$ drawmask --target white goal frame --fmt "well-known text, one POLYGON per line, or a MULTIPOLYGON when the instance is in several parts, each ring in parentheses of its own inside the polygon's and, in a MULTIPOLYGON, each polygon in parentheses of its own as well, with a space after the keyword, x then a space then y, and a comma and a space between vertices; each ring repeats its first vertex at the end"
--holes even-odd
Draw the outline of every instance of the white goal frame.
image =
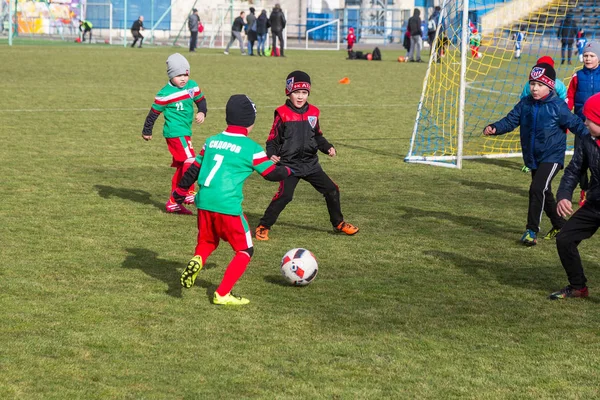
POLYGON ((307 30, 306 29, 305 36, 305 50, 331 50, 340 51, 340 40, 341 42, 340 33, 340 22, 339 18, 334 20, 330 21, 307 30), (332 24, 336 24, 336 43, 335 47, 309 47, 309 41, 310 43, 309 34, 312 32, 323 28, 327 26, 334 25, 332 24))
MULTIPOLYGON (((102 3, 93 3, 95 2, 90 3, 84 2, 82 5, 82 18, 87 20, 87 8, 90 6, 107 6, 109 9, 109 19, 108 36, 109 44, 113 44, 112 38, 113 32, 113 7, 112 2, 102 3)), ((102 35, 102 33, 105 33, 105 28, 103 29, 94 30, 96 32, 100 31, 101 36, 106 36, 106 34, 102 35)))

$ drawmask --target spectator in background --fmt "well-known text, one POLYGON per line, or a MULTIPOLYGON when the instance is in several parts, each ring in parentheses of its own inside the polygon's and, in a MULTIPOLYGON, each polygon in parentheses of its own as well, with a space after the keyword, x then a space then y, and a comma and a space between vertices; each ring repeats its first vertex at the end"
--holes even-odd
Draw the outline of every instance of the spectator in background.
MULTIPOLYGON (((433 49, 435 39, 438 25, 440 16, 441 8, 440 6, 436 6, 433 12, 428 21, 428 41, 431 49, 433 49)), ((433 55, 433 50, 432 53, 433 55)))
POLYGON ((89 41, 91 44, 92 36, 92 31, 93 25, 91 22, 84 20, 80 20, 79 23, 79 32, 83 32, 82 37, 82 42, 85 42, 85 37, 86 33, 89 33, 89 41))
POLYGON ((279 4, 275 4, 275 5, 269 17, 269 21, 272 35, 272 52, 274 52, 274 55, 284 57, 284 46, 283 31, 286 25, 286 20, 284 15, 279 4), (278 37, 280 44, 280 51, 278 55, 277 53, 276 40, 278 37))
POLYGON ((139 31, 144 30, 143 22, 144 18, 141 14, 138 19, 133 24, 131 28, 131 32, 133 36, 134 40, 131 46, 133 48, 139 39, 140 41, 139 48, 141 48, 143 43, 144 37, 139 31))
POLYGON ((257 19, 255 15, 255 7, 249 7, 250 12, 246 18, 246 24, 247 46, 247 51, 249 56, 254 56, 253 51, 254 43, 257 39, 257 19))
POLYGON ((267 15, 267 11, 263 9, 261 13, 257 19, 257 36, 258 42, 257 51, 259 56, 266 56, 265 51, 265 43, 267 39, 268 31, 268 27, 269 21, 267 15))
POLYGON ((422 22, 420 16, 420 9, 415 8, 412 17, 408 21, 408 29, 410 33, 411 46, 410 47, 409 53, 407 56, 410 62, 422 62, 421 58, 422 38, 422 22))
POLYGON ((188 19, 188 27, 190 31, 190 40, 189 51, 194 53, 197 46, 198 33, 200 21, 197 8, 193 8, 192 13, 188 19))
POLYGON ((244 23, 245 12, 242 11, 238 17, 236 17, 232 25, 231 38, 224 52, 225 56, 229 54, 229 49, 236 39, 239 41, 240 48, 242 55, 246 55, 244 52, 243 39, 241 35, 241 32, 245 22, 244 23))
POLYGON ((558 30, 558 37, 561 41, 561 65, 565 63, 565 53, 567 53, 567 60, 569 65, 573 63, 571 62, 572 52, 572 48, 576 38, 578 30, 575 22, 571 14, 567 14, 560 27, 558 30))

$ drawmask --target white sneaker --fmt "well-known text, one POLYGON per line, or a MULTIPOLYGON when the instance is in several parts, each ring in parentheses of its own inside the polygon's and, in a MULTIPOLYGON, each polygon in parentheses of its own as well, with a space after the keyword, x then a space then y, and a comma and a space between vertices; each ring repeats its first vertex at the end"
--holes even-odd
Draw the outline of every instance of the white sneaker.
POLYGON ((228 51, 224 51, 225 56, 226 55, 229 55, 229 52, 228 51))

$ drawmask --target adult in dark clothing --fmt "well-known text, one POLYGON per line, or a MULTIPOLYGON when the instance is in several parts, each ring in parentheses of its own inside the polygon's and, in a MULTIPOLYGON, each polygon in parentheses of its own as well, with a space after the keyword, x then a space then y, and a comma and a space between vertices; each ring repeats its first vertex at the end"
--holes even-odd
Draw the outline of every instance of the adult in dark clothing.
POLYGON ((236 39, 239 41, 240 48, 242 55, 245 55, 244 50, 243 43, 243 39, 241 35, 241 32, 245 24, 244 19, 246 13, 242 11, 239 16, 235 18, 232 27, 231 38, 224 52, 225 56, 229 54, 229 49, 236 39))
POLYGON ((138 19, 132 25, 131 30, 134 40, 131 46, 133 48, 139 39, 140 41, 139 48, 141 48, 143 43, 144 37, 140 32, 140 31, 144 30, 143 22, 144 18, 144 17, 140 15, 138 19))
POLYGON ((575 22, 573 19, 572 15, 568 14, 563 21, 561 25, 558 30, 558 37, 561 41, 561 64, 565 64, 565 53, 567 53, 568 64, 571 64, 572 48, 574 43, 576 39, 578 30, 575 22))
POLYGON ((277 56, 276 50, 277 38, 279 39, 280 47, 280 51, 279 55, 283 57, 284 55, 284 46, 283 31, 286 26, 286 20, 284 15, 279 4, 276 4, 273 9, 269 17, 269 25, 271 29, 272 37, 272 50, 277 56))
POLYGON ((259 56, 265 56, 265 43, 267 38, 268 30, 268 25, 269 21, 267 15, 267 11, 263 9, 261 13, 257 19, 257 36, 258 42, 257 51, 259 56))
MULTIPOLYGON (((433 49, 435 39, 441 10, 441 6, 436 6, 433 12, 428 21, 428 41, 431 49, 433 49)), ((433 50, 432 53, 433 55, 433 50)))
POLYGON ((188 19, 188 27, 190 31, 190 40, 189 51, 194 53, 197 46, 198 33, 200 20, 199 18, 198 11, 195 7, 188 19))
POLYGON ((253 50, 254 44, 257 39, 257 19, 255 15, 255 7, 249 7, 250 12, 246 18, 246 25, 247 45, 247 49, 248 55, 252 56, 254 55, 253 50))
POLYGON ((409 53, 407 56, 410 62, 416 61, 417 62, 422 62, 420 52, 421 54, 422 42, 422 22, 420 16, 420 9, 415 8, 412 17, 408 21, 408 30, 410 34, 411 45, 409 53))
POLYGON ((580 175, 583 168, 589 168, 591 175, 590 185, 586 194, 586 202, 569 219, 556 237, 556 243, 559 256, 568 278, 569 285, 558 291, 551 294, 549 298, 553 300, 577 297, 588 297, 587 280, 585 276, 580 255, 578 249, 580 242, 594 235, 600 226, 600 94, 595 94, 585 103, 583 112, 590 135, 582 136, 580 140, 580 145, 576 147, 571 161, 565 171, 557 193, 557 211, 560 215, 565 216, 572 214, 572 195, 579 182, 580 175))

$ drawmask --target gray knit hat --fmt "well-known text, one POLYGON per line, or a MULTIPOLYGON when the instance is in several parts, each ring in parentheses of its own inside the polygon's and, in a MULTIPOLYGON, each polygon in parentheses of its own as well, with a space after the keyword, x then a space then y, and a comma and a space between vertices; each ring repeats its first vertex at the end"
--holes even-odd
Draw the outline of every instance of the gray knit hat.
POLYGON ((179 75, 183 75, 184 74, 189 75, 190 71, 190 67, 189 63, 185 57, 178 53, 175 53, 168 57, 166 62, 167 66, 167 72, 169 79, 171 79, 179 75))
POLYGON ((585 46, 583 52, 584 54, 588 52, 594 53, 597 57, 600 57, 600 43, 595 41, 589 41, 585 46))

